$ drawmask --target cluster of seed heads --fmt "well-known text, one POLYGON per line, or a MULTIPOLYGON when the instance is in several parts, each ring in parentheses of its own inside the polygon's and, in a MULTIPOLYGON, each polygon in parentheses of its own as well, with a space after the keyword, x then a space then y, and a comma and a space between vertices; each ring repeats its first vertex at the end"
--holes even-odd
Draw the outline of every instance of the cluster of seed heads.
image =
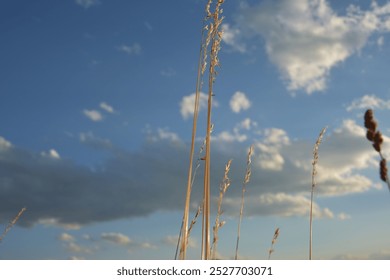
POLYGON ((373 114, 373 110, 369 109, 365 112, 364 119, 364 124, 367 130, 366 137, 372 144, 375 150, 379 153, 381 157, 380 166, 380 176, 381 180, 387 183, 387 168, 386 159, 382 156, 381 152, 381 148, 383 141, 383 137, 380 131, 377 131, 377 123, 374 118, 373 114))

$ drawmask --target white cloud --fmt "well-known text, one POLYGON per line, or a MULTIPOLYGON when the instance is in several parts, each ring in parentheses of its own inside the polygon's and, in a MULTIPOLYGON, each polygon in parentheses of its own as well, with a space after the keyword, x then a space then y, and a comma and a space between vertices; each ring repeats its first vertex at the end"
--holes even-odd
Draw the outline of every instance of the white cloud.
POLYGON ((258 126, 257 122, 254 121, 249 118, 245 118, 241 123, 236 126, 238 130, 239 129, 251 130, 252 128, 256 128, 258 126))
POLYGON ((0 136, 0 151, 5 150, 6 150, 12 147, 12 144, 4 138, 0 136))
POLYGON ((222 132, 215 136, 212 136, 212 140, 216 142, 217 143, 221 141, 222 142, 242 142, 246 141, 248 137, 244 134, 241 134, 237 132, 232 133, 228 131, 222 131, 222 132))
POLYGON ((239 40, 241 33, 241 31, 237 28, 231 28, 229 24, 225 23, 223 24, 222 25, 222 41, 233 48, 233 50, 237 51, 241 53, 245 53, 246 51, 246 45, 239 40))
POLYGON ((63 233, 59 236, 59 240, 64 241, 71 242, 69 241, 74 241, 74 237, 71 235, 67 233, 63 233))
POLYGON ((85 8, 89 8, 93 6, 95 6, 101 3, 100 2, 99 0, 75 0, 76 4, 77 4, 84 7, 85 8))
MULTIPOLYGON (((179 236, 169 235, 165 237, 164 237, 162 241, 162 243, 168 245, 175 246, 177 245, 178 237, 179 236)), ((195 240, 195 239, 190 236, 188 242, 188 247, 191 248, 196 248, 197 244, 195 240)))
POLYGON ((336 14, 326 0, 298 0, 294 1, 286 0, 274 1, 266 0, 255 6, 243 8, 241 14, 238 18, 238 29, 243 30, 249 30, 253 34, 260 35, 265 39, 266 51, 270 59, 279 69, 283 78, 287 83, 290 91, 303 90, 310 94, 316 91, 324 91, 327 86, 327 80, 332 69, 360 50, 365 46, 370 35, 374 32, 388 32, 390 28, 390 3, 380 6, 373 4, 370 10, 363 11, 355 6, 350 6, 344 16, 336 14))
MULTIPOLYGON (((182 116, 184 119, 188 119, 189 117, 193 116, 195 103, 195 98, 196 94, 192 92, 192 94, 183 97, 180 103, 180 112, 182 116)), ((200 91, 199 96, 199 111, 203 110, 203 109, 207 108, 208 99, 208 95, 200 91)), ((218 102, 213 99, 213 106, 217 107, 218 106, 218 102)))
MULTIPOLYGON (((285 217, 296 216, 308 216, 310 209, 310 199, 303 195, 293 195, 280 192, 281 193, 269 193, 258 195, 259 196, 251 194, 246 197, 246 202, 245 211, 246 215, 251 216, 262 214, 267 216, 272 215, 285 217)), ((316 218, 333 218, 334 216, 333 212, 327 208, 321 208, 315 201, 313 204, 313 216, 316 218)), ((223 201, 225 206, 230 206, 228 209, 238 208, 240 201, 227 198, 223 201)), ((230 212, 227 214, 235 214, 230 212)))
POLYGON ((351 216, 349 214, 343 213, 339 213, 337 216, 338 219, 340 220, 344 220, 351 219, 351 216))
POLYGON ((90 110, 84 109, 86 110, 83 110, 84 115, 91 120, 97 122, 103 120, 103 116, 102 115, 99 111, 95 110, 90 110))
POLYGON ((239 91, 238 91, 236 92, 235 92, 230 101, 230 106, 232 111, 236 113, 239 113, 242 109, 243 111, 249 109, 251 105, 251 103, 244 93, 239 91))
POLYGON ((137 43, 135 43, 130 46, 128 45, 124 45, 124 44, 118 47, 118 50, 126 53, 130 55, 138 55, 140 54, 142 49, 141 50, 141 45, 137 43))
POLYGON ((365 110, 370 108, 373 109, 390 109, 390 100, 384 100, 374 95, 364 95, 363 97, 353 100, 352 103, 345 109, 349 112, 353 110, 359 110, 363 109, 365 110))
POLYGON ((260 152, 254 154, 254 162, 261 168, 267 170, 279 171, 283 169, 285 161, 281 153, 281 149, 286 146, 290 145, 290 141, 288 135, 284 130, 276 128, 269 129, 265 129, 263 133, 265 137, 262 141, 256 142, 254 145, 256 149, 260 152))
POLYGON ((102 239, 105 240, 112 242, 116 244, 123 245, 128 245, 133 242, 129 237, 121 233, 109 232, 107 233, 102 233, 101 236, 102 239))
POLYGON ((115 111, 113 107, 105 102, 101 102, 100 104, 100 108, 101 108, 107 112, 110 113, 114 113, 115 111))
POLYGON ((47 157, 49 157, 55 159, 59 159, 61 158, 57 151, 54 149, 50 149, 49 152, 42 152, 41 155, 47 157))
POLYGON ((66 244, 66 248, 70 251, 74 253, 79 253, 90 254, 92 251, 90 249, 83 246, 79 245, 74 242, 70 242, 66 244))

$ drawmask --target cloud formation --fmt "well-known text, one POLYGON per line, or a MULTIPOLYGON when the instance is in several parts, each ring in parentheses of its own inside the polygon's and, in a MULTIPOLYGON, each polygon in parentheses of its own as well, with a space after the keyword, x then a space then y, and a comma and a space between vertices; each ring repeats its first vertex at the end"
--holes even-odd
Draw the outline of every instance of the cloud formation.
MULTIPOLYGON (((56 159, 16 147, 3 137, 0 138, 0 196, 4 201, 0 206, 0 223, 4 223, 25 205, 29 210, 17 223, 26 226, 31 226, 38 223, 74 228, 87 224, 124 218, 141 217, 160 211, 181 211, 183 207, 189 147, 177 134, 166 129, 148 131, 142 151, 130 152, 114 145, 108 140, 97 137, 91 133, 80 134, 80 143, 87 148, 92 148, 103 152, 109 156, 93 168, 79 165, 72 161, 61 158, 56 159)), ((307 213, 307 203, 311 181, 312 142, 290 139, 286 131, 276 128, 269 128, 254 132, 258 138, 254 143, 255 150, 252 160, 252 175, 248 189, 247 214, 254 215, 301 216, 307 213)), ((340 196, 382 188, 380 181, 374 183, 360 172, 369 168, 377 168, 377 155, 364 137, 364 129, 351 120, 345 120, 341 126, 326 134, 321 145, 317 179, 318 196, 340 196)), ((239 138, 227 139, 218 137, 212 139, 213 162, 211 166, 212 184, 217 186, 223 175, 223 167, 229 158, 233 159, 230 176, 233 185, 241 185, 245 171, 247 150, 250 144, 246 139, 241 142, 239 138)), ((239 188, 230 188, 226 196, 226 212, 235 215, 241 194, 239 188)), ((195 183, 192 197, 194 208, 201 200, 202 168, 200 168, 195 183)), ((348 213, 333 213, 332 209, 327 209, 317 205, 316 211, 319 217, 337 217, 343 219, 348 217, 348 213)), ((236 125, 242 129, 237 131, 253 138, 245 128, 252 122, 245 120, 236 125)), ((218 195, 218 189, 213 189, 211 194, 214 200, 218 195)), ((114 238, 114 234, 106 234, 104 238, 114 238)), ((384 146, 390 139, 385 138, 384 146)))
POLYGON ((105 102, 101 102, 99 106, 100 106, 100 108, 109 113, 114 113, 115 111, 113 107, 107 103, 105 102))
POLYGON ((384 100, 380 98, 375 95, 365 95, 360 98, 358 98, 352 101, 352 103, 345 109, 349 112, 355 110, 366 110, 371 108, 372 109, 390 109, 390 100, 384 100))
POLYGON ((237 28, 232 28, 229 24, 225 23, 221 25, 222 31, 222 41, 232 48, 232 49, 241 53, 245 53, 246 51, 246 47, 244 43, 238 39, 241 35, 241 31, 237 28))
POLYGON ((93 6, 95 6, 101 3, 100 2, 99 0, 75 0, 76 4, 77 4, 87 9, 93 6))
MULTIPOLYGON (((196 95, 197 94, 193 93, 191 94, 183 97, 180 103, 180 112, 183 118, 183 119, 187 119, 192 116, 193 116, 194 111, 195 99, 196 95)), ((207 108, 208 99, 208 95, 202 92, 200 92, 199 101, 199 111, 203 110, 207 108)), ((213 102, 213 106, 217 107, 218 106, 218 102, 214 100, 213 102)))
POLYGON ((113 243, 119 245, 128 245, 132 243, 133 241, 127 236, 121 233, 111 232, 107 232, 109 233, 102 233, 101 236, 102 239, 113 243))
POLYGON ((369 37, 375 32, 388 32, 390 28, 390 3, 380 6, 373 1, 369 10, 364 11, 351 4, 344 15, 338 15, 331 7, 327 0, 299 0, 295 1, 283 0, 278 1, 266 0, 259 4, 251 6, 247 5, 241 9, 236 26, 228 28, 228 42, 232 42, 236 45, 244 39, 240 31, 247 31, 250 35, 261 36, 265 41, 265 48, 271 62, 277 66, 290 91, 304 90, 308 94, 318 91, 325 91, 331 69, 335 67, 360 50, 366 45, 369 37), (229 32, 230 28, 236 32, 229 32))
POLYGON ((239 113, 240 111, 244 111, 250 108, 251 104, 251 103, 245 94, 246 93, 240 92, 242 91, 239 91, 235 92, 230 101, 230 106, 231 110, 235 113, 239 113))
POLYGON ((90 110, 84 109, 83 112, 84 115, 89 119, 95 122, 98 122, 103 120, 103 116, 99 111, 95 110, 90 110))
POLYGON ((131 44, 133 45, 126 45, 124 44, 118 47, 118 50, 122 52, 127 53, 129 55, 138 55, 140 54, 142 49, 140 44, 136 43, 131 44))

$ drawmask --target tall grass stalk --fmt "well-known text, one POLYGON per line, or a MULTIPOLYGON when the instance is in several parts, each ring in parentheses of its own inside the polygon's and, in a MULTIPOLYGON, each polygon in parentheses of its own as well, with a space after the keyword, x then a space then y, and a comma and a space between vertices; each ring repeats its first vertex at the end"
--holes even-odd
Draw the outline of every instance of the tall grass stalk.
POLYGON ((312 258, 312 235, 313 215, 313 206, 314 192, 316 185, 315 177, 316 177, 317 172, 316 168, 318 161, 318 151, 323 137, 326 131, 326 127, 324 127, 321 131, 314 146, 313 152, 312 173, 312 177, 311 198, 310 205, 309 232, 310 230, 309 237, 309 260, 313 259, 312 258))
POLYGON ((210 6, 213 1, 209 0, 206 7, 206 11, 208 15, 212 20, 208 27, 208 35, 206 41, 210 41, 210 64, 209 69, 208 92, 207 118, 206 135, 205 161, 204 176, 204 198, 202 232, 202 250, 201 254, 203 259, 207 260, 210 259, 210 165, 211 159, 210 146, 211 140, 210 136, 211 120, 212 100, 214 95, 213 92, 213 86, 217 72, 215 67, 219 66, 218 54, 220 50, 220 45, 222 38, 221 24, 224 17, 220 17, 222 11, 221 6, 225 0, 218 0, 215 5, 215 9, 213 13, 210 13, 210 6))
POLYGON ((216 258, 218 239, 219 239, 218 234, 219 230, 225 223, 224 221, 220 221, 220 218, 223 212, 222 209, 222 204, 223 198, 226 192, 229 187, 231 182, 228 176, 229 173, 232 160, 230 159, 227 163, 225 167, 225 170, 223 179, 220 186, 218 202, 218 206, 217 213, 215 221, 215 224, 213 228, 213 242, 211 250, 211 258, 214 259, 216 258))
POLYGON ((245 177, 242 186, 242 190, 241 203, 239 219, 237 233, 237 237, 235 255, 235 260, 239 259, 238 258, 238 252, 240 237, 240 232, 243 215, 244 205, 244 198, 246 190, 246 185, 249 183, 251 174, 251 158, 253 151, 253 144, 249 149, 247 157, 247 161, 245 177))
POLYGON ((24 206, 13 219, 9 222, 4 231, 0 237, 0 244, 6 235, 16 223, 24 212, 26 211, 26 209, 24 206))
POLYGON ((207 49, 207 40, 205 36, 205 31, 207 30, 206 21, 208 17, 207 5, 206 7, 206 16, 203 20, 202 29, 200 51, 198 63, 198 69, 196 83, 195 99, 194 108, 193 121, 191 143, 189 165, 187 181, 187 187, 184 210, 182 224, 181 229, 181 233, 179 236, 179 242, 181 238, 180 260, 186 259, 186 253, 188 241, 188 231, 189 209, 191 196, 193 177, 193 165, 195 145, 199 107, 200 93, 203 83, 203 78, 204 70, 206 65, 207 49))
POLYGON ((272 259, 271 258, 271 255, 274 251, 274 246, 276 242, 280 232, 279 228, 277 228, 274 233, 273 240, 272 238, 271 246, 268 252, 269 253, 268 256, 268 260, 272 259))

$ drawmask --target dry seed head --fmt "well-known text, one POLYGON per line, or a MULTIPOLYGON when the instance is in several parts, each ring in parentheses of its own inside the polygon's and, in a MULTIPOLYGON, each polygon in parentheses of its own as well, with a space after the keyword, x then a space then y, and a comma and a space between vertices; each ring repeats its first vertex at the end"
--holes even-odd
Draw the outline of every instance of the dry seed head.
POLYGON ((372 109, 368 109, 365 113, 364 118, 365 122, 369 122, 369 121, 373 120, 373 111, 372 109))
POLYGON ((275 243, 279 235, 279 229, 278 227, 275 231, 274 236, 272 242, 272 244, 276 244, 275 243))
POLYGON ((373 142, 374 140, 374 138, 375 132, 371 130, 367 130, 366 137, 369 141, 373 142))
POLYGON ((380 177, 382 181, 387 182, 387 172, 386 159, 383 158, 380 162, 380 177))
POLYGON ((251 169, 250 167, 251 163, 251 159, 253 152, 253 145, 251 145, 248 152, 247 161, 247 168, 245 177, 244 181, 244 185, 245 184, 249 183, 251 174, 251 169))
POLYGON ((384 143, 383 142, 383 138, 382 135, 380 131, 377 131, 374 136, 374 142, 380 144, 384 143))

